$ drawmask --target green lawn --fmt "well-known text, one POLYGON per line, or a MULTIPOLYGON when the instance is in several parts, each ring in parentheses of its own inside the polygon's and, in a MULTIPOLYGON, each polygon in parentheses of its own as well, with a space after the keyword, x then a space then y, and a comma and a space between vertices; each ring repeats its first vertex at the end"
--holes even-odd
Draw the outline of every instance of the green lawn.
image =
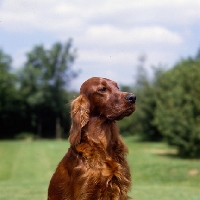
MULTIPOLYGON (((133 186, 130 195, 134 200, 200 200, 200 160, 187 160, 176 158, 174 149, 169 149, 165 144, 159 143, 142 143, 134 142, 133 138, 125 138, 125 141, 129 148, 129 154, 128 158, 131 168, 133 182, 133 186)), ((0 200, 45 200, 49 181, 54 171, 56 166, 67 150, 69 145, 67 141, 60 141, 47 140, 43 141, 36 141, 32 142, 28 141, 0 141, 0 200)))

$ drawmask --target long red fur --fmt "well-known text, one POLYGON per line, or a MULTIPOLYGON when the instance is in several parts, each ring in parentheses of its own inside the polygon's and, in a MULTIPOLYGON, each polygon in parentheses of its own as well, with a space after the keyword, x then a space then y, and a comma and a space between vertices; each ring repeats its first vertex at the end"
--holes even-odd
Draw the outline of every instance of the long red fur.
POLYGON ((130 94, 119 92, 115 83, 107 79, 97 78, 92 78, 83 84, 79 97, 72 102, 71 111, 72 124, 70 132, 69 141, 71 145, 68 151, 59 164, 50 182, 48 193, 48 200, 125 200, 129 199, 127 193, 131 186, 131 179, 130 170, 126 158, 128 151, 128 149, 120 137, 115 119, 109 118, 112 109, 116 117, 120 119, 127 115, 130 115, 135 109, 135 102, 128 103, 125 97, 130 94), (99 111, 104 105, 109 106, 109 103, 96 103, 104 100, 105 96, 108 98, 111 95, 116 92, 118 100, 123 97, 123 103, 119 103, 119 107, 123 105, 121 109, 127 112, 120 112, 119 116, 116 116, 116 110, 120 110, 117 106, 111 109, 107 109, 103 112, 99 111), (97 89, 103 85, 110 89, 101 95, 102 91, 97 89), (94 85, 93 89, 89 90, 87 87, 91 87, 94 85))

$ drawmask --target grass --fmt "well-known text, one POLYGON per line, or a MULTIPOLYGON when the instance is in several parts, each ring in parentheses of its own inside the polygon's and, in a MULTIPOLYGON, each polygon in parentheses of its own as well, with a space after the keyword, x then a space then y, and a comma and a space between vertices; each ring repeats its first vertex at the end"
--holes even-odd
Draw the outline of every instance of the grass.
MULTIPOLYGON (((174 149, 169 149, 165 144, 159 143, 141 143, 135 142, 133 138, 129 137, 124 139, 129 148, 129 153, 128 160, 131 167, 133 186, 130 195, 134 200, 199 200, 200 194, 200 160, 190 160, 176 158, 174 149)), ((0 141, 0 200, 25 200, 46 199, 49 181, 58 163, 66 152, 69 145, 66 141, 60 141, 47 140, 43 141, 0 141)))

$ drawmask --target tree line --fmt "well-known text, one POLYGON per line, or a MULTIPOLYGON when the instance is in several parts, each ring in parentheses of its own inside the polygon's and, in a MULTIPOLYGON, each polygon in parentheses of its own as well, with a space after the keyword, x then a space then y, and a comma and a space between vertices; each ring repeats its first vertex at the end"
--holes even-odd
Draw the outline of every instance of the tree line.
POLYGON ((31 51, 26 54, 26 60, 23 66, 17 72, 13 72, 11 68, 11 57, 7 55, 1 50, 0 53, 0 131, 0 138, 2 139, 31 136, 41 138, 60 138, 67 135, 69 128, 70 121, 69 116, 69 94, 68 90, 69 84, 73 78, 75 78, 78 74, 73 68, 73 64, 76 58, 76 50, 72 46, 72 41, 71 39, 64 44, 57 42, 49 49, 48 49, 41 45, 34 47, 31 51))
MULTIPOLYGON (((70 127, 70 99, 76 94, 69 91, 69 84, 79 73, 72 68, 77 56, 76 50, 72 45, 72 40, 70 39, 65 43, 56 42, 49 50, 42 45, 36 46, 26 54, 26 60, 23 66, 17 71, 12 71, 12 58, 0 49, 0 139, 7 139, 31 137, 42 138, 60 138, 67 137, 70 127)), ((145 67, 145 57, 141 56, 137 68, 136 82, 132 85, 122 85, 120 89, 136 93, 137 98, 137 108, 135 113, 119 122, 120 131, 124 135, 130 135, 137 134, 142 141, 165 141, 170 145, 176 146, 180 156, 193 158, 200 157, 200 49, 195 56, 182 59, 171 68, 167 70, 162 67, 154 67, 154 76, 149 78, 148 73, 145 67)))
POLYGON ((196 56, 182 59, 171 68, 168 71, 161 67, 154 68, 154 76, 151 80, 147 74, 144 65, 140 63, 140 70, 137 75, 135 85, 131 87, 123 87, 126 89, 135 93, 137 97, 137 108, 135 113, 129 117, 119 122, 121 130, 124 134, 138 134, 141 141, 159 141, 164 140, 170 145, 174 146, 177 148, 179 156, 183 157, 198 158, 200 157, 200 49, 196 56))

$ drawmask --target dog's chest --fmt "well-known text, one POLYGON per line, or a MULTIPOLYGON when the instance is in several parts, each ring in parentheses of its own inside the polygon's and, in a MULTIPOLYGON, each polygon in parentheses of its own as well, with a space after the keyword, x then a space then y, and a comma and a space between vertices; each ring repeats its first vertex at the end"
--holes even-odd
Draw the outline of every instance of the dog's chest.
POLYGON ((99 184, 99 183, 103 184, 107 187, 113 187, 113 183, 116 183, 122 186, 124 181, 125 183, 127 178, 126 175, 126 171, 130 169, 126 169, 127 166, 122 165, 109 155, 108 152, 104 151, 99 147, 98 146, 90 148, 92 147, 88 145, 82 145, 82 148, 80 145, 78 149, 81 156, 81 169, 84 170, 83 176, 87 179, 91 179, 94 183, 95 184, 99 184))

